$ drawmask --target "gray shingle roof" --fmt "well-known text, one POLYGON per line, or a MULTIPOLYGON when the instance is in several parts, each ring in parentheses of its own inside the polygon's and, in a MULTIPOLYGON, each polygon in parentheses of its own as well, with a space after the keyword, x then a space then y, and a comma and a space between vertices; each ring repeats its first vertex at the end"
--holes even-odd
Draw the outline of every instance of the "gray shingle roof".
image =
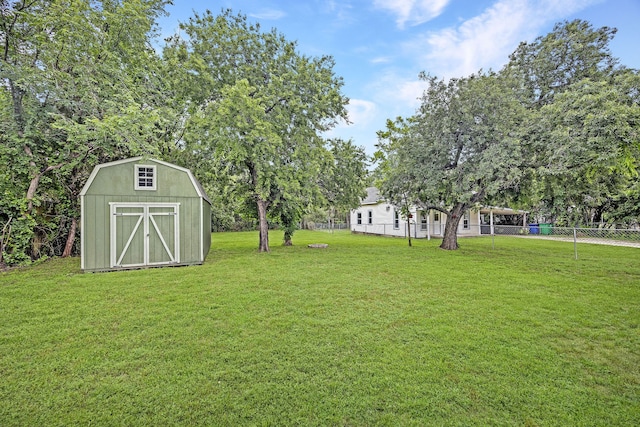
POLYGON ((366 198, 363 199, 361 204, 365 205, 366 204, 376 204, 384 200, 383 199, 383 198, 380 194, 379 190, 375 187, 370 187, 366 188, 367 194, 366 198))

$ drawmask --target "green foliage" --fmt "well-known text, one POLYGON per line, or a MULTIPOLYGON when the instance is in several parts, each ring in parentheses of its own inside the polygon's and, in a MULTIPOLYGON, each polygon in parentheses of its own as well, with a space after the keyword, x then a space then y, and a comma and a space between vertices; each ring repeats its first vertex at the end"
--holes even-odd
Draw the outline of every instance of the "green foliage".
POLYGON ((494 72, 446 81, 427 76, 422 77, 430 84, 424 94, 419 112, 408 120, 399 119, 394 123, 388 123, 388 130, 379 134, 381 140, 379 156, 383 158, 380 171, 383 178, 381 190, 386 197, 397 205, 406 207, 416 205, 424 209, 437 209, 447 214, 448 220, 442 247, 452 249, 458 248, 455 240, 458 221, 467 209, 483 202, 488 198, 496 199, 506 190, 515 188, 519 183, 521 167, 526 158, 518 130, 525 114, 523 107, 516 97, 514 81, 494 72))
POLYGON ((436 209, 448 214, 447 227, 453 218, 452 230, 445 229, 444 247, 456 248, 454 239, 460 214, 477 203, 503 204, 532 210, 535 217, 562 225, 593 224, 624 218, 630 224, 635 214, 624 195, 637 174, 640 157, 640 107, 638 91, 640 84, 638 71, 619 67, 608 46, 617 30, 604 27, 596 30, 586 21, 557 23, 552 32, 529 43, 522 43, 510 57, 510 63, 499 73, 483 73, 445 82, 423 75, 429 84, 419 111, 414 117, 387 122, 387 130, 379 133, 378 174, 383 195, 399 206, 416 205, 425 209, 436 209), (629 205, 627 214, 619 211, 629 205))
POLYGON ((606 26, 595 30, 590 23, 580 20, 558 23, 549 34, 536 38, 532 43, 522 42, 512 54, 506 72, 518 79, 521 83, 523 99, 535 109, 553 103, 556 95, 569 90, 569 86, 586 78, 597 80, 608 77, 616 68, 618 60, 612 56, 609 45, 617 30, 606 26))
MULTIPOLYGON (((12 207, 19 210, 10 215, 33 218, 34 222, 32 251, 21 246, 22 257, 38 258, 37 240, 51 231, 57 236, 56 225, 51 229, 51 217, 78 218, 77 196, 92 167, 101 162, 137 154, 158 152, 159 141, 167 140, 170 124, 176 116, 165 106, 159 59, 149 44, 156 19, 162 12, 167 0, 91 1, 50 0, 34 2, 6 2, 0 15, 0 38, 4 47, 0 61, 0 110, 0 126, 3 136, 0 162, 11 166, 11 174, 1 174, 0 190, 11 192, 12 207)), ((45 240, 45 247, 53 243, 45 240)))
POLYGON ((639 424, 638 395, 640 386, 638 316, 640 309, 640 266, 636 249, 583 244, 579 261, 574 260, 572 243, 497 237, 494 251, 488 238, 469 238, 457 254, 440 251, 435 241, 419 240, 409 249, 401 239, 334 233, 300 231, 294 247, 274 246, 267 256, 255 253, 256 233, 215 233, 209 259, 201 266, 80 275, 78 259, 55 259, 32 268, 0 272, 0 322, 4 327, 0 346, 0 423, 5 427, 32 425, 391 425, 559 425, 630 426, 639 424), (326 250, 307 249, 306 243, 328 242, 326 250))
POLYGON ((293 235, 298 228, 298 225, 304 213, 302 207, 291 202, 283 201, 279 207, 278 211, 279 215, 277 219, 281 225, 284 234, 283 239, 284 245, 288 246, 292 245, 292 239, 293 235))
POLYGON ((292 230, 290 221, 300 217, 299 212, 304 210, 321 194, 317 182, 327 151, 320 133, 331 128, 339 117, 344 116, 346 99, 339 93, 343 82, 333 74, 333 59, 329 57, 311 58, 299 54, 294 44, 275 31, 262 32, 259 25, 249 23, 244 15, 234 15, 228 10, 216 17, 211 12, 196 16, 180 26, 187 38, 173 37, 165 51, 165 58, 181 66, 182 89, 179 96, 186 100, 187 121, 184 139, 186 151, 199 158, 200 164, 211 174, 203 174, 203 178, 216 177, 207 183, 212 188, 232 188, 234 204, 245 205, 247 200, 256 203, 261 232, 260 251, 268 251, 267 217, 284 219, 288 229, 292 230))
POLYGON ((637 169, 640 158, 640 104, 632 99, 626 87, 637 87, 640 82, 637 72, 625 71, 613 77, 610 81, 585 79, 574 84, 564 93, 557 95, 554 102, 541 108, 539 116, 541 129, 536 136, 554 142, 544 150, 546 161, 539 171, 541 181, 544 185, 541 197, 550 214, 561 218, 567 211, 567 206, 573 206, 574 219, 588 225, 605 220, 603 215, 609 201, 629 185, 629 179, 637 174, 637 169))
POLYGON ((368 163, 368 158, 363 147, 355 145, 353 141, 333 138, 329 140, 330 154, 329 160, 325 167, 325 171, 320 176, 320 187, 333 218, 341 213, 348 214, 350 210, 359 206, 361 199, 366 196, 365 189, 367 187, 368 173, 367 167, 368 163))
POLYGON ((525 134, 530 147, 530 167, 525 172, 527 182, 519 196, 521 200, 530 203, 539 216, 554 222, 573 225, 577 223, 593 225, 605 220, 607 207, 613 197, 622 192, 636 172, 639 156, 638 130, 640 113, 638 98, 638 72, 618 67, 618 60, 611 55, 609 45, 617 30, 606 27, 595 29, 587 22, 577 20, 556 25, 551 33, 530 43, 522 43, 512 55, 505 72, 521 82, 522 98, 530 112, 525 134))
POLYGON ((0 267, 3 263, 8 265, 15 266, 24 265, 29 263, 31 259, 27 254, 31 253, 32 249, 32 241, 33 231, 36 225, 36 221, 32 218, 28 217, 24 217, 18 218, 10 217, 3 225, 1 246, 2 252, 0 258, 0 267))
POLYGON ((604 215, 606 221, 624 225, 630 228, 640 226, 640 180, 637 175, 619 194, 613 195, 607 204, 607 209, 604 215))

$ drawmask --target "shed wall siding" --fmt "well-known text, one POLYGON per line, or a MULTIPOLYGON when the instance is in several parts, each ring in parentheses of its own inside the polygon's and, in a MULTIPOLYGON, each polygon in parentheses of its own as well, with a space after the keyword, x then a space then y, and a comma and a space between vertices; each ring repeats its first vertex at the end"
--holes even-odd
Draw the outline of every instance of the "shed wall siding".
MULTIPOLYGON (((111 232, 110 203, 134 203, 138 204, 161 203, 179 204, 179 239, 180 264, 197 264, 203 262, 211 244, 210 222, 211 208, 209 203, 201 197, 188 173, 151 160, 141 160, 110 165, 101 168, 87 187, 82 197, 83 214, 81 234, 82 238, 82 266, 85 271, 111 270, 111 232), (156 167, 156 190, 135 190, 135 165, 152 165, 156 167)), ((161 252, 161 248, 150 248, 150 251, 161 252)), ((142 248, 132 247, 133 250, 142 250, 142 248)))
MULTIPOLYGON (((112 196, 92 195, 86 195, 85 200, 86 213, 84 222, 85 256, 84 264, 86 270, 105 269, 110 267, 110 220, 109 203, 114 201, 112 196)), ((157 197, 121 196, 116 201, 120 203, 179 203, 180 225, 179 223, 181 240, 180 247, 180 257, 181 263, 195 263, 203 261, 199 239, 200 227, 197 225, 201 222, 200 207, 199 198, 157 197)), ((210 234, 209 239, 208 245, 210 245, 210 234)))
POLYGON ((202 256, 203 261, 209 253, 212 241, 211 222, 211 205, 205 201, 203 201, 203 206, 202 213, 203 211, 202 224, 203 241, 202 256))

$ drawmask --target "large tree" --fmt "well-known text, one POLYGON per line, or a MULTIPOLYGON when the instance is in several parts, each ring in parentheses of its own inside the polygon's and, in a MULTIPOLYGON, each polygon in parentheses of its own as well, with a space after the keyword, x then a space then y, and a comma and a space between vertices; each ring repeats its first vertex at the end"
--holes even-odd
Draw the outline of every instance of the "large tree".
POLYGON ((607 206, 612 198, 624 191, 635 172, 638 160, 638 72, 620 67, 616 58, 612 56, 609 45, 616 32, 613 28, 605 27, 594 29, 588 22, 577 20, 557 24, 551 32, 528 43, 523 41, 510 57, 510 61, 504 71, 519 82, 522 99, 529 111, 528 119, 523 128, 527 140, 531 146, 529 167, 524 171, 526 184, 518 196, 527 203, 542 217, 561 224, 591 224, 604 219, 607 206))
POLYGON ((640 77, 636 72, 626 71, 610 79, 594 80, 586 78, 570 86, 568 90, 556 96, 554 102, 542 107, 537 115, 541 129, 537 132, 536 137, 547 143, 545 156, 537 170, 537 181, 542 185, 532 188, 538 193, 546 212, 556 223, 594 225, 605 222, 606 212, 611 200, 629 187, 632 178, 636 176, 640 160, 640 105, 637 98, 637 91, 640 86, 640 77))
POLYGON ((2 219, 19 231, 5 248, 16 262, 39 256, 40 243, 51 244, 48 234, 55 226, 69 231, 63 253, 69 254, 73 245, 78 214, 76 199, 84 180, 93 165, 102 160, 133 154, 156 151, 157 140, 162 138, 168 115, 163 106, 162 91, 156 66, 159 60, 150 43, 155 20, 163 11, 166 0, 88 1, 43 0, 3 2, 0 17, 0 73, 1 143, 0 160, 10 168, 1 175, 0 188, 3 192, 2 219))
MULTIPOLYGON (((381 133, 381 168, 384 173, 383 192, 398 204, 410 194, 410 203, 444 212, 448 216, 442 248, 456 249, 455 230, 463 210, 483 201, 527 203, 548 219, 569 223, 592 222, 598 218, 629 217, 618 211, 615 215, 607 215, 606 208, 613 205, 615 200, 632 200, 634 193, 626 190, 637 173, 639 154, 638 128, 640 113, 638 99, 638 72, 618 66, 618 61, 611 55, 608 45, 616 31, 609 28, 594 29, 584 21, 557 23, 552 32, 529 43, 522 43, 511 56, 508 65, 498 74, 482 74, 446 82, 431 78, 419 112, 414 117, 388 124, 388 131, 381 133)), ((618 209, 629 204, 617 203, 618 209)))
POLYGON ((383 159, 380 166, 383 176, 381 191, 388 199, 399 205, 416 205, 424 209, 435 209, 448 215, 441 249, 458 249, 457 234, 458 223, 466 211, 488 199, 498 197, 506 190, 517 186, 521 175, 521 165, 526 156, 518 130, 525 114, 522 105, 517 99, 512 79, 493 73, 479 73, 468 77, 446 81, 423 75, 429 86, 422 97, 422 104, 416 115, 407 120, 400 119, 389 123, 385 132, 380 132, 379 159, 383 159))
POLYGON ((306 205, 315 188, 326 152, 325 141, 320 135, 334 125, 339 117, 346 117, 345 105, 347 100, 341 93, 342 80, 334 75, 332 57, 307 57, 297 52, 296 45, 274 30, 262 32, 259 25, 249 23, 246 17, 227 10, 217 16, 208 11, 201 15, 197 14, 181 26, 186 38, 174 37, 165 51, 165 58, 181 63, 184 73, 187 124, 184 140, 185 151, 201 153, 210 167, 221 171, 234 182, 235 193, 240 197, 249 197, 256 206, 260 230, 259 251, 269 251, 268 217, 295 218, 300 207, 306 205))

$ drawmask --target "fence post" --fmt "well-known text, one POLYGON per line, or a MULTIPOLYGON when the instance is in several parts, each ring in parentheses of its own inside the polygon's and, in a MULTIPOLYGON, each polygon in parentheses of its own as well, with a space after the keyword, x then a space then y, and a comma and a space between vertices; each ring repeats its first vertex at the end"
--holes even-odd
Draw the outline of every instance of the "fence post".
POLYGON ((573 229, 574 243, 574 247, 575 259, 578 260, 577 242, 577 231, 575 227, 573 229))
POLYGON ((495 250, 495 235, 494 230, 492 225, 491 228, 492 244, 492 249, 495 250))

